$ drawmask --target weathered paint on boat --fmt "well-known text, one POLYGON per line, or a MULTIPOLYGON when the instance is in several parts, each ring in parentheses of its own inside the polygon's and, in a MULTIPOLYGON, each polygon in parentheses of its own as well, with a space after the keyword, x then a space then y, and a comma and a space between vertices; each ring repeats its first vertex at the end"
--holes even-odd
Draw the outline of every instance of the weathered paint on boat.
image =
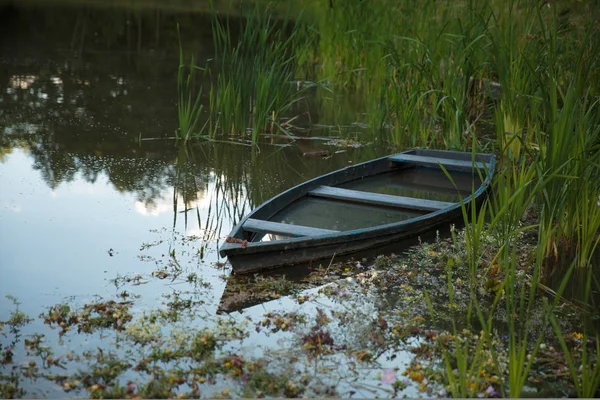
POLYGON ((461 202, 440 202, 386 195, 366 195, 356 199, 348 197, 355 191, 334 189, 339 185, 365 180, 391 172, 403 173, 412 168, 441 168, 440 164, 449 171, 472 171, 472 179, 480 180, 481 184, 469 195, 462 199, 462 204, 469 207, 483 199, 492 179, 495 166, 495 155, 489 154, 417 149, 380 158, 345 168, 313 179, 292 188, 263 203, 242 219, 232 231, 228 240, 220 249, 221 256, 227 256, 235 273, 246 273, 264 269, 329 259, 335 256, 358 252, 427 231, 455 219, 461 215, 461 202), (374 206, 404 208, 429 212, 412 218, 380 225, 341 231, 307 227, 300 227, 268 221, 278 213, 298 200, 310 195, 315 196, 330 196, 329 199, 336 199, 344 204, 368 202, 374 206), (267 231, 294 237, 269 241, 260 241, 267 231))

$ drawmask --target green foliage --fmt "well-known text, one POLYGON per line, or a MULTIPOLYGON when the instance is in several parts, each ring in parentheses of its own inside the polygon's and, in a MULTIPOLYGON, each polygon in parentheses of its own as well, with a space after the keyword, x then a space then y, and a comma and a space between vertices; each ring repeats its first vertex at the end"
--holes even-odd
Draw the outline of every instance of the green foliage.
POLYGON ((11 311, 9 319, 5 321, 0 321, 0 333, 3 337, 7 336, 4 330, 5 326, 9 328, 10 333, 14 335, 18 338, 21 328, 30 323, 33 319, 19 309, 19 305, 21 304, 16 297, 7 294, 6 298, 11 301, 15 308, 13 311, 11 311))
POLYGON ((292 82, 294 75, 292 48, 297 30, 289 20, 279 21, 274 20, 269 9, 263 11, 259 5, 255 5, 248 14, 244 14, 241 30, 238 36, 234 36, 228 17, 221 17, 217 12, 213 13, 212 27, 216 53, 217 74, 216 84, 212 86, 210 94, 210 105, 212 118, 210 134, 216 135, 217 129, 224 134, 237 135, 245 135, 247 131, 251 130, 252 143, 256 143, 259 135, 271 124, 269 129, 273 132, 273 125, 277 124, 283 112, 290 108, 300 97, 301 93, 292 82))
MULTIPOLYGON (((178 101, 177 103, 179 127, 175 132, 177 138, 187 140, 192 136, 200 134, 195 130, 202 113, 204 106, 201 102, 202 92, 201 87, 196 93, 195 86, 195 74, 197 70, 206 71, 205 69, 198 67, 195 63, 193 55, 190 58, 189 64, 186 66, 183 53, 183 49, 180 40, 179 45, 179 65, 177 77, 178 101)), ((179 25, 177 25, 178 34, 179 36, 179 25)))
POLYGON ((600 386, 600 362, 598 357, 600 356, 600 335, 596 334, 592 341, 586 331, 580 338, 576 338, 577 342, 575 349, 570 348, 565 339, 565 337, 554 315, 550 312, 550 321, 558 338, 562 350, 569 370, 571 379, 574 386, 577 397, 582 398, 591 398, 596 397, 600 386), (575 351, 579 351, 582 355, 579 360, 575 360, 575 351), (589 343, 595 343, 595 347, 589 343))

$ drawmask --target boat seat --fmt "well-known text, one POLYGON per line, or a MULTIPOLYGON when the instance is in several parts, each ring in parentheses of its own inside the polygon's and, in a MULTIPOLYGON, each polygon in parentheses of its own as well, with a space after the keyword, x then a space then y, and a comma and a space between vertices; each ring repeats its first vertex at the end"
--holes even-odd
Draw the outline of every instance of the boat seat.
POLYGON ((327 186, 321 186, 309 192, 311 196, 334 199, 357 203, 392 207, 432 212, 454 205, 455 203, 430 200, 392 195, 353 190, 327 186))
MULTIPOLYGON (((443 165, 447 170, 460 171, 471 171, 473 168, 473 162, 470 160, 462 160, 416 155, 400 153, 389 157, 390 161, 397 162, 412 163, 432 167, 439 167, 439 164, 443 165)), ((476 168, 481 169, 483 172, 485 163, 479 161, 475 163, 476 168)))
POLYGON ((318 236, 336 233, 340 231, 308 227, 297 225, 280 223, 249 218, 244 223, 242 227, 245 231, 267 234, 277 234, 294 237, 309 236, 318 236))

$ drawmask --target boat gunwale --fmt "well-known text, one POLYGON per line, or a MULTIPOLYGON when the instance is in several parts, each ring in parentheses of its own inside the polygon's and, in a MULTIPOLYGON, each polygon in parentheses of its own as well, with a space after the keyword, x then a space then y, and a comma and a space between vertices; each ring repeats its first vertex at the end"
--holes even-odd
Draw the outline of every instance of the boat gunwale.
MULTIPOLYGON (((494 173, 496 158, 494 154, 461 152, 455 152, 439 151, 443 154, 471 155, 471 161, 475 163, 480 162, 481 158, 487 159, 484 163, 484 170, 485 178, 475 192, 455 203, 447 207, 405 220, 364 228, 360 228, 328 234, 313 236, 304 236, 265 242, 247 242, 245 247, 238 243, 224 243, 219 250, 220 256, 235 256, 254 253, 270 252, 285 249, 289 246, 295 248, 319 246, 324 243, 331 244, 338 242, 361 240, 386 235, 399 229, 406 229, 411 226, 435 218, 440 215, 450 213, 477 200, 489 187, 494 173)), ((267 200, 246 215, 231 231, 230 236, 240 239, 239 235, 243 234, 243 224, 266 207, 277 200, 296 191, 301 193, 286 205, 277 210, 283 209, 293 202, 308 195, 318 181, 375 163, 382 162, 397 154, 415 153, 420 150, 437 151, 417 148, 403 152, 385 156, 333 171, 316 177, 295 186, 267 200)), ((417 166, 424 168, 437 168, 434 166, 421 165, 417 163, 406 162, 406 165, 417 166)), ((480 172, 481 168, 474 168, 473 171, 480 172)), ((337 185, 352 181, 350 180, 335 184, 337 185)))

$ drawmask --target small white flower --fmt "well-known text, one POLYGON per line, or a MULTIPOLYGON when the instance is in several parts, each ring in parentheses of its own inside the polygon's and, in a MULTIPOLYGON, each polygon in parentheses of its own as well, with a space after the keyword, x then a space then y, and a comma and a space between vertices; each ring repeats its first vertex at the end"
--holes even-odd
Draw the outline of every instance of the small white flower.
POLYGON ((600 206, 600 194, 598 197, 598 201, 597 204, 599 208, 600 206))

